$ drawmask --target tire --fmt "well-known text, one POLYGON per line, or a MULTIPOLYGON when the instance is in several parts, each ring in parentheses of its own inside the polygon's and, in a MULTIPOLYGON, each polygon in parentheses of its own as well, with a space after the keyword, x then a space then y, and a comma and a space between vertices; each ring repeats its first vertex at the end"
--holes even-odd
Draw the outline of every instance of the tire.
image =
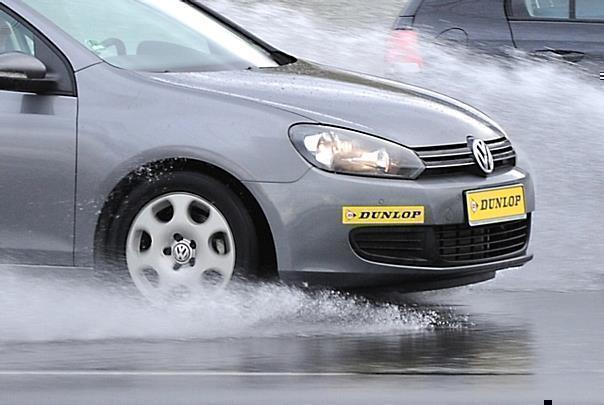
POLYGON ((101 228, 97 236, 96 262, 101 271, 122 284, 134 284, 143 295, 153 300, 159 297, 151 293, 155 287, 165 293, 164 279, 182 277, 180 287, 196 294, 195 272, 200 271, 201 285, 209 284, 215 287, 225 287, 234 279, 250 280, 257 276, 259 263, 259 245, 253 220, 240 197, 224 183, 204 174, 183 171, 163 173, 148 179, 136 182, 132 189, 118 201, 113 212, 100 220, 101 228), (215 270, 203 268, 213 263, 219 267, 215 270), (185 218, 183 212, 188 200, 190 201, 185 218), (208 231, 217 228, 218 232, 208 231), (231 264, 232 271, 228 277, 231 264), (165 270, 171 265, 170 271, 165 270))

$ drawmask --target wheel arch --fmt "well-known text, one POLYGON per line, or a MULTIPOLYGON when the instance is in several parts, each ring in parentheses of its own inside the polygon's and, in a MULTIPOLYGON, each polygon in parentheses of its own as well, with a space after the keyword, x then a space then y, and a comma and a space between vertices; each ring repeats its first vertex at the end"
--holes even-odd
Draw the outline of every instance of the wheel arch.
POLYGON ((151 181, 158 174, 175 171, 185 171, 207 175, 221 182, 231 189, 241 198, 253 221, 258 240, 263 242, 259 244, 260 250, 260 265, 259 270, 262 278, 269 279, 278 277, 278 270, 276 248, 272 231, 266 215, 259 202, 248 188, 232 174, 222 168, 202 160, 191 158, 169 158, 154 161, 141 165, 136 169, 131 171, 116 184, 106 198, 97 220, 94 236, 95 263, 99 253, 107 253, 105 240, 114 217, 118 212, 119 207, 133 189, 144 182, 151 181))
POLYGON ((469 37, 467 32, 461 28, 456 27, 452 28, 449 28, 443 31, 437 36, 436 41, 437 43, 446 44, 451 44, 456 45, 467 46, 469 42, 469 37))

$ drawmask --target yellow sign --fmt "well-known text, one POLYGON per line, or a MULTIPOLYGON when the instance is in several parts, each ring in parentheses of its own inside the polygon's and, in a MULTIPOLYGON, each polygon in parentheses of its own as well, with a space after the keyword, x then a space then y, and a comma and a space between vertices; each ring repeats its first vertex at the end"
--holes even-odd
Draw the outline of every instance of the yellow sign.
POLYGON ((412 224, 423 224, 425 221, 425 207, 421 206, 354 206, 352 207, 343 207, 342 212, 342 223, 348 225, 379 225, 412 224))
POLYGON ((494 223, 526 218, 525 188, 521 185, 505 187, 500 188, 467 192, 466 197, 469 222, 471 226, 494 223))

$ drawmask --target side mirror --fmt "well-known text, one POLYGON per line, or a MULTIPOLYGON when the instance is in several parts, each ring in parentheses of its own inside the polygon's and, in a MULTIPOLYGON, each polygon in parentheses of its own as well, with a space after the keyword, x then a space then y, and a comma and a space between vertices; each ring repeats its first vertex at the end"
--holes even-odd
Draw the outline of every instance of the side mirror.
POLYGON ((52 91, 57 86, 57 80, 47 76, 47 69, 43 62, 33 56, 27 54, 16 52, 8 53, 0 54, 0 90, 24 92, 34 93, 38 94, 52 91))

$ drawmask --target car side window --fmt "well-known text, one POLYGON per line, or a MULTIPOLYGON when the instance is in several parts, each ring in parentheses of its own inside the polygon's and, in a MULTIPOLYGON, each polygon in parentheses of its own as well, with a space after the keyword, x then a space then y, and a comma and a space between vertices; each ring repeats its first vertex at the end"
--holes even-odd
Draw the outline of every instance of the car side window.
POLYGON ((16 20, 0 9, 0 54, 12 52, 20 52, 32 55, 34 55, 33 39, 33 35, 29 30, 16 20))
POLYGON ((571 19, 571 0, 511 0, 511 16, 516 18, 533 19, 571 19))
POLYGON ((604 20, 604 0, 575 0, 576 14, 576 19, 587 20, 604 20))
POLYGON ((60 51, 44 37, 33 28, 29 26, 25 20, 23 20, 4 6, 0 6, 0 54, 14 52, 20 52, 34 56, 45 64, 49 75, 53 75, 58 77, 58 83, 56 91, 52 92, 58 95, 75 95, 75 80, 72 68, 67 60, 60 51))

